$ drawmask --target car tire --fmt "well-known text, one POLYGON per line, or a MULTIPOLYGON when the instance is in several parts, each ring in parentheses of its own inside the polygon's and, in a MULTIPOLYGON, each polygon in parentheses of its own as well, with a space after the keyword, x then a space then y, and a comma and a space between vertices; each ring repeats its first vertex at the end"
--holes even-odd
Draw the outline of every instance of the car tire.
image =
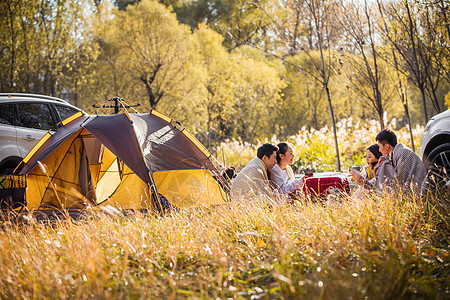
POLYGON ((447 192, 450 191, 450 143, 445 143, 432 150, 425 161, 425 166, 428 172, 428 178, 430 186, 435 190, 442 190, 447 192))
POLYGON ((2 165, 0 168, 0 176, 3 175, 13 175, 19 174, 23 166, 24 165, 20 165, 17 169, 17 166, 21 163, 21 159, 19 158, 15 158, 17 159, 12 159, 3 164, 2 165))

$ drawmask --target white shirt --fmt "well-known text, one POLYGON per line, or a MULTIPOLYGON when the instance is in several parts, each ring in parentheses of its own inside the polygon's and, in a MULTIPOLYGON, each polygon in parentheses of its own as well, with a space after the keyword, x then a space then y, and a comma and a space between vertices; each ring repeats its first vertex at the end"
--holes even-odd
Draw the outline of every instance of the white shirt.
MULTIPOLYGON (((271 169, 270 170, 270 174, 271 174, 270 178, 276 185, 276 186, 280 192, 284 194, 288 194, 294 192, 299 186, 302 182, 303 178, 298 179, 294 179, 294 180, 290 178, 287 171, 286 170, 282 170, 278 164, 274 164, 276 165, 271 169)), ((286 168, 290 168, 288 165, 286 168)))

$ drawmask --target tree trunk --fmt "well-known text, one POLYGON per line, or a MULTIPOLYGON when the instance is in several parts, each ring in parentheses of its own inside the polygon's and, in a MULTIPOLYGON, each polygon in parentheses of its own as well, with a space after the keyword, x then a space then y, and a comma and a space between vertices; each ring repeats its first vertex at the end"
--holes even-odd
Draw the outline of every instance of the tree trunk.
POLYGON ((341 172, 341 166, 340 159, 338 142, 337 135, 336 125, 333 108, 332 106, 331 97, 328 85, 328 79, 327 75, 325 71, 325 65, 323 53, 322 37, 322 33, 319 27, 319 21, 317 16, 313 4, 313 14, 315 18, 316 30, 317 35, 318 39, 318 44, 321 62, 321 70, 322 84, 324 89, 326 93, 329 109, 332 126, 334 137, 335 151, 337 170, 339 172, 341 172))
POLYGON ((10 84, 10 89, 12 92, 14 88, 14 84, 15 54, 16 43, 15 41, 14 22, 14 18, 11 6, 11 2, 8 1, 7 8, 8 8, 10 28, 11 48, 10 47, 11 55, 10 79, 9 86, 10 84))
POLYGON ((410 30, 409 31, 409 37, 411 41, 413 53, 413 58, 416 69, 417 75, 417 82, 421 93, 424 117, 425 125, 428 121, 428 117, 426 105, 425 91, 424 84, 419 63, 417 55, 417 51, 414 36, 415 28, 413 23, 411 14, 408 1, 406 0, 405 0, 405 4, 407 12, 408 17, 408 21, 410 30))
MULTIPOLYGON (((368 28, 369 32, 368 32, 373 59, 374 75, 369 68, 369 78, 372 78, 373 80, 372 84, 373 88, 375 102, 377 106, 377 110, 379 114, 380 118, 380 122, 381 130, 385 129, 384 116, 384 109, 382 101, 382 98, 379 86, 379 73, 377 57, 377 52, 375 49, 375 43, 373 37, 371 22, 371 17, 369 13, 368 5, 367 0, 365 2, 365 12, 366 18, 368 22, 368 28)), ((364 45, 361 45, 361 49, 363 49, 364 45)))
POLYGON ((337 135, 336 124, 334 115, 334 111, 332 105, 330 92, 328 86, 328 80, 325 71, 325 65, 324 61, 322 45, 321 41, 321 37, 319 37, 319 48, 321 60, 321 70, 323 87, 326 93, 329 108, 330 116, 332 124, 332 128, 334 136, 335 151, 337 170, 339 172, 341 172, 341 166, 340 159, 338 142, 337 135))
POLYGON ((149 99, 149 104, 151 108, 156 108, 156 104, 157 104, 155 93, 154 93, 150 83, 143 74, 140 79, 144 83, 149 99))
POLYGON ((337 169, 338 172, 341 172, 341 166, 340 159, 338 142, 337 135, 336 125, 335 121, 333 108, 332 105, 331 98, 328 86, 324 84, 324 88, 326 92, 328 103, 332 125, 332 126, 334 137, 335 150, 337 169))
POLYGON ((425 125, 428 121, 428 112, 427 114, 426 100, 425 89, 422 84, 421 86, 420 84, 419 89, 421 93, 422 104, 423 110, 424 119, 424 123, 425 125))
POLYGON ((439 79, 440 74, 436 74, 434 77, 434 81, 431 75, 427 72, 426 74, 426 78, 428 82, 426 86, 426 91, 427 89, 432 104, 436 112, 438 113, 442 112, 438 97, 437 97, 436 93, 439 85, 440 77, 439 79))
POLYGON ((411 148, 413 152, 415 152, 415 148, 414 139, 412 131, 412 125, 409 111, 408 102, 406 97, 403 91, 403 85, 400 76, 400 72, 394 48, 392 51, 394 62, 394 68, 395 66, 398 82, 399 90, 401 101, 403 105, 407 119, 408 124, 411 143, 411 148))
POLYGON ((211 118, 211 114, 212 114, 209 107, 207 107, 207 112, 208 116, 207 121, 207 135, 206 139, 207 145, 207 149, 210 149, 211 145, 211 122, 212 124, 211 118))
POLYGON ((296 6, 296 17, 295 24, 293 32, 293 36, 291 44, 290 54, 294 56, 297 52, 297 42, 296 42, 298 34, 298 30, 300 22, 300 11, 298 6, 296 6))
POLYGON ((406 101, 405 102, 404 104, 403 104, 405 112, 406 115, 409 128, 410 137, 411 143, 411 148, 414 153, 415 151, 415 146, 413 134, 412 130, 412 126, 410 117, 408 105, 406 101))
POLYGON ((445 26, 446 28, 449 41, 450 43, 450 25, 447 19, 446 9, 445 5, 444 0, 442 0, 440 1, 441 7, 439 8, 441 8, 445 22, 445 26))
POLYGON ((150 78, 149 79, 147 74, 142 74, 140 78, 141 80, 144 84, 146 88, 149 98, 149 103, 151 108, 155 108, 162 96, 162 93, 159 93, 153 90, 152 86, 151 86, 153 82, 154 82, 158 72, 162 66, 162 64, 157 64, 152 71, 150 78))
POLYGON ((382 111, 377 110, 377 113, 379 118, 381 130, 385 129, 384 116, 384 112, 382 111))

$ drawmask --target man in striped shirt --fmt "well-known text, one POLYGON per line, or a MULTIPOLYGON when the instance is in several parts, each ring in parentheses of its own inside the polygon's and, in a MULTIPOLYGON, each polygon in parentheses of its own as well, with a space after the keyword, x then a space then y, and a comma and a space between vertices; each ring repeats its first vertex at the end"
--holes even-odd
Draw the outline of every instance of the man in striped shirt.
POLYGON ((392 191, 398 191, 414 195, 422 195, 426 193, 427 185, 427 172, 425 167, 419 157, 410 149, 406 146, 397 142, 397 138, 394 132, 388 129, 383 129, 376 137, 377 144, 382 155, 379 160, 379 167, 376 173, 376 184, 377 190, 381 191, 385 190, 392 191))

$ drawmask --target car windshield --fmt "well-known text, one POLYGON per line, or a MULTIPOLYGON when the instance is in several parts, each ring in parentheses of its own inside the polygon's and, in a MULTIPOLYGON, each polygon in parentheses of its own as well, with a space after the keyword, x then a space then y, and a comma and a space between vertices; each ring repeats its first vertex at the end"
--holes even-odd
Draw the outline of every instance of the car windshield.
POLYGON ((60 116, 61 121, 64 120, 74 114, 78 112, 79 111, 71 107, 55 104, 55 106, 60 116))

